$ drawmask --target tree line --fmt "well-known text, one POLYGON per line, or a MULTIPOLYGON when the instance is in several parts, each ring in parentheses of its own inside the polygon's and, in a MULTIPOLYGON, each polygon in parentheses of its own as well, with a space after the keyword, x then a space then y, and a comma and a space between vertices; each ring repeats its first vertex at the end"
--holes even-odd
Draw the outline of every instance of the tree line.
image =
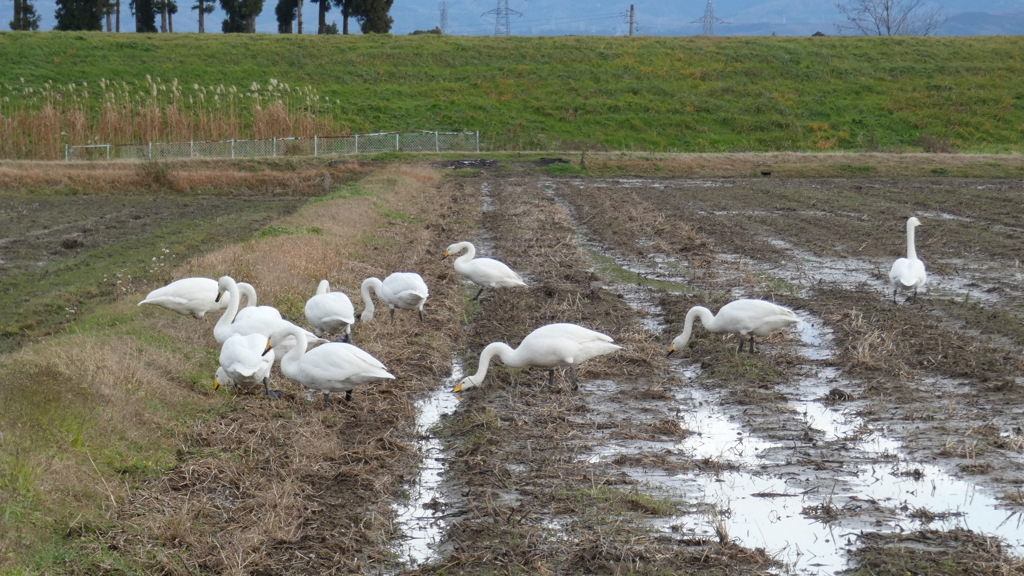
MULTIPOLYGON (((349 34, 349 20, 354 19, 359 25, 362 33, 389 33, 394 20, 388 15, 394 0, 310 0, 318 5, 317 34, 349 34), (339 8, 342 18, 342 28, 339 32, 336 23, 327 24, 327 13, 333 7, 339 8)), ((84 30, 121 32, 121 0, 56 0, 55 30, 68 31, 84 30)), ((197 0, 190 8, 198 13, 198 33, 206 32, 206 16, 213 13, 216 1, 226 15, 221 24, 221 31, 225 33, 255 33, 256 20, 264 8, 264 0, 197 0)), ((173 15, 178 12, 177 0, 128 0, 128 7, 134 19, 135 33, 173 32, 173 15), (159 29, 156 23, 159 15, 159 29)), ((302 0, 277 0, 275 11, 279 33, 303 33, 302 0)), ((31 0, 14 0, 13 20, 9 23, 11 30, 38 30, 40 18, 31 0)))

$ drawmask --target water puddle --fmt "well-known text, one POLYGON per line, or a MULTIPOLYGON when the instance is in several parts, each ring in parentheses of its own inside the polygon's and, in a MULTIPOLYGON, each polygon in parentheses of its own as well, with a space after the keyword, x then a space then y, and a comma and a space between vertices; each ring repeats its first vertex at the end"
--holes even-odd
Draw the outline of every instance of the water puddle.
POLYGON ((431 394, 415 403, 417 413, 416 424, 417 441, 416 446, 421 456, 417 480, 408 489, 408 501, 396 506, 396 522, 402 535, 394 548, 400 562, 409 567, 417 567, 436 559, 438 554, 436 546, 444 532, 445 495, 442 486, 446 458, 440 440, 432 435, 432 429, 443 417, 452 413, 458 405, 458 397, 450 391, 463 376, 463 368, 460 360, 453 356, 451 375, 431 394))
MULTIPOLYGON (((839 368, 826 365, 836 356, 832 333, 821 320, 804 311, 796 311, 801 321, 791 332, 798 340, 793 349, 802 357, 801 376, 779 387, 791 400, 776 410, 758 411, 730 405, 723 391, 699 385, 700 367, 684 361, 669 365, 681 385, 676 392, 676 417, 681 428, 692 433, 681 441, 618 441, 606 443, 583 457, 592 463, 613 461, 617 456, 648 452, 673 455, 680 461, 717 462, 712 473, 626 466, 619 469, 685 503, 689 513, 656 521, 655 526, 666 531, 712 538, 726 537, 748 548, 762 548, 785 565, 782 574, 832 574, 847 568, 846 553, 859 545, 856 536, 862 532, 900 532, 928 527, 943 530, 962 528, 1004 539, 1013 554, 1024 555, 1024 523, 1019 512, 1003 508, 995 497, 973 483, 957 479, 938 466, 911 460, 900 442, 884 430, 875 430, 856 413, 856 400, 836 404, 826 399, 833 388, 857 386, 844 379, 839 368)), ((845 286, 867 285, 887 289, 881 264, 846 259, 830 260, 780 245, 797 256, 789 266, 755 271, 808 285, 827 280, 845 286)), ((607 288, 621 294, 649 331, 661 335, 667 322, 656 300, 658 288, 629 279, 620 283, 613 277, 607 288)), ((639 277, 678 282, 682 264, 657 260, 626 263, 593 242, 574 218, 578 239, 599 266, 603 258, 639 277)), ((547 192, 573 217, 573 210, 558 198, 552 185, 546 185, 547 192)))

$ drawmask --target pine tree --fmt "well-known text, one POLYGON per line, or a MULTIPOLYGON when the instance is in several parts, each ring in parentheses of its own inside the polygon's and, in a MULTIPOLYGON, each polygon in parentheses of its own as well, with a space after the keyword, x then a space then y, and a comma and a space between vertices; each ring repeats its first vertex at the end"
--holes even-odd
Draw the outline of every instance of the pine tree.
POLYGON ((55 29, 63 31, 92 30, 101 31, 103 12, 99 0, 56 0, 57 7, 55 12, 56 24, 55 29))
POLYGON ((9 22, 9 26, 12 31, 23 31, 38 30, 40 18, 30 0, 14 0, 14 6, 13 19, 9 22))

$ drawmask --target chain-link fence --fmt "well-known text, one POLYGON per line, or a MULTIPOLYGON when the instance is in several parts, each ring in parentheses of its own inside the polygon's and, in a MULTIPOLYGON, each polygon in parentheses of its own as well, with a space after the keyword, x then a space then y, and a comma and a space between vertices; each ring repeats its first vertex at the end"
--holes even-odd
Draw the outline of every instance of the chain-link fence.
POLYGON ((340 154, 375 153, 394 151, 428 152, 455 151, 480 152, 479 132, 456 132, 411 131, 354 135, 345 137, 279 138, 259 140, 198 141, 170 143, 155 143, 123 145, 109 144, 77 145, 65 145, 65 160, 147 160, 189 158, 247 158, 271 156, 298 156, 340 154))

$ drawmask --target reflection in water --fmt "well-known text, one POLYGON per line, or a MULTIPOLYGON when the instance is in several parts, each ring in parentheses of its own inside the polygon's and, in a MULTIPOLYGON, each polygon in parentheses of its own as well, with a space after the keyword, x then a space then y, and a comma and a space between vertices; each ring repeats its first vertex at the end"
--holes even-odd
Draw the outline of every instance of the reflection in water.
POLYGON ((429 396, 415 403, 417 412, 416 431, 419 436, 417 446, 422 458, 417 479, 409 489, 409 501, 396 507, 396 521, 404 538, 395 546, 401 560, 411 566, 419 566, 433 559, 436 553, 435 547, 444 530, 442 519, 444 504, 444 494, 441 488, 442 478, 445 468, 445 457, 440 440, 431 435, 432 428, 445 416, 452 413, 458 404, 458 397, 450 391, 463 376, 463 368, 458 358, 453 357, 452 374, 429 396))

